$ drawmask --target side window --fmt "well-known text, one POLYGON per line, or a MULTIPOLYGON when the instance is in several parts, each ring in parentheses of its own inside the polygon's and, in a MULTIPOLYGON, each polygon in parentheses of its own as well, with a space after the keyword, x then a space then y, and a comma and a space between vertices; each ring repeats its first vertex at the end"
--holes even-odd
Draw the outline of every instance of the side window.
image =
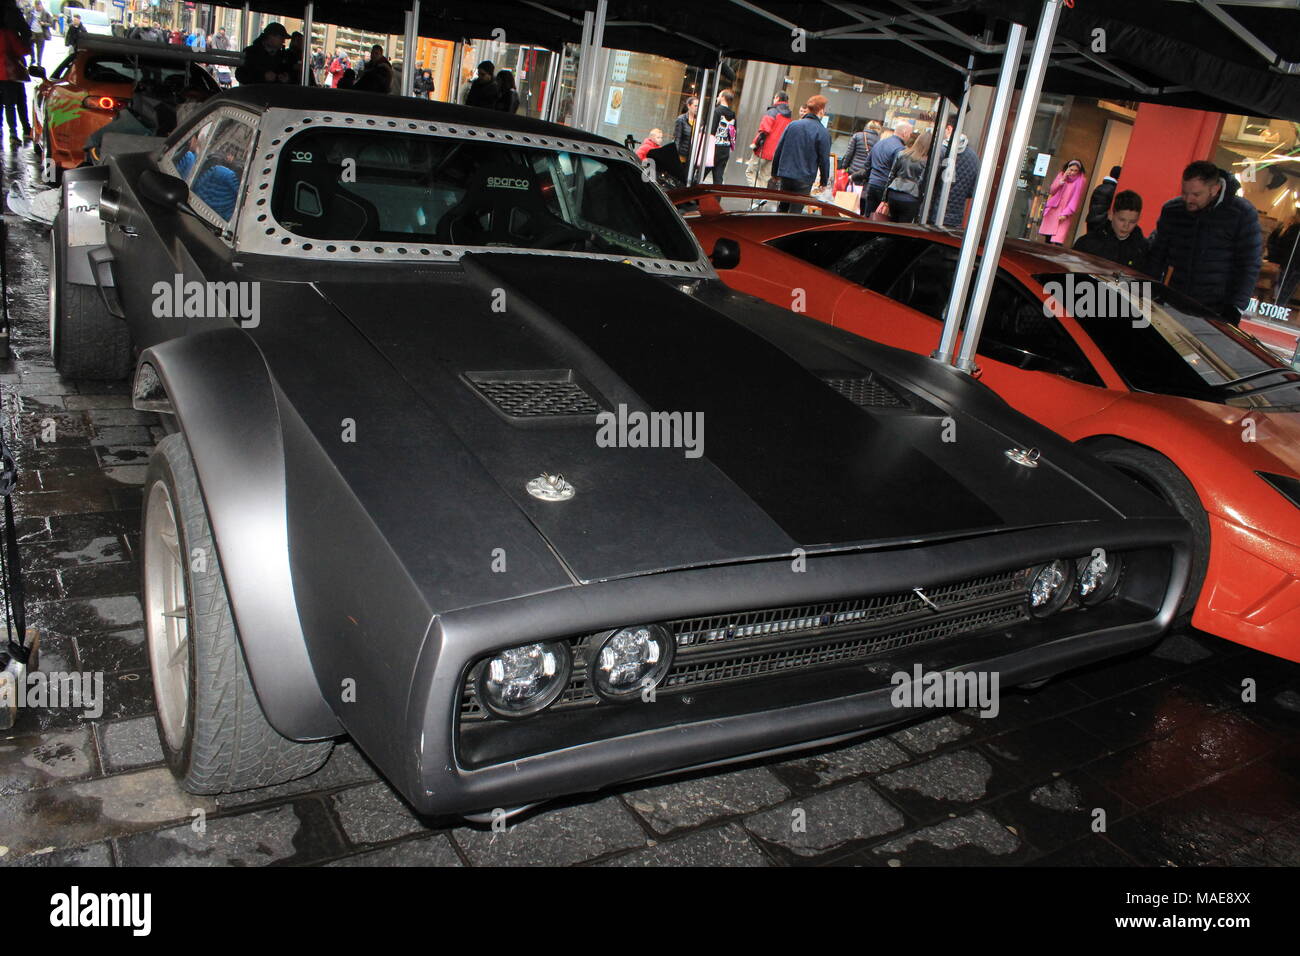
POLYGON ((218 121, 214 119, 196 126, 183 142, 174 147, 168 157, 178 177, 191 184, 197 167, 197 159, 215 131, 218 121))
POLYGON ((247 124, 232 118, 220 118, 211 136, 196 160, 191 183, 191 201, 199 211, 209 210, 226 225, 233 220, 251 150, 253 131, 247 124))
POLYGON ((890 283, 884 284, 875 290, 904 305, 937 320, 942 320, 952 286, 954 282, 959 249, 942 243, 933 243, 890 283))
MULTIPOLYGON (((1000 272, 992 289, 979 344, 978 355, 1027 370, 1039 370, 1062 375, 1087 384, 1102 386, 1102 381, 1086 357, 1055 316, 1046 313, 1042 304, 1031 296, 1006 274, 1000 272)), ((889 297, 938 321, 942 321, 956 273, 959 249, 945 244, 932 244, 883 292, 889 297)))
POLYGON ((1046 311, 1042 303, 1030 295, 1005 274, 999 274, 991 293, 978 353, 1021 368, 1055 373, 1084 383, 1101 387, 1104 383, 1074 340, 1065 330, 1058 319, 1046 311))
POLYGON ((861 230, 815 229, 773 239, 767 244, 779 250, 855 283, 883 292, 878 286, 888 284, 885 278, 896 276, 919 250, 916 240, 861 230))

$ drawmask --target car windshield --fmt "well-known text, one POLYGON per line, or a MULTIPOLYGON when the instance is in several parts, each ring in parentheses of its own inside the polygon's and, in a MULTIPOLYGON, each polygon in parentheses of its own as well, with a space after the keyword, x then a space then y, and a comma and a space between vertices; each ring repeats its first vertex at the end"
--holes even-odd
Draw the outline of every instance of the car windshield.
POLYGON ((1035 276, 1045 287, 1057 283, 1070 289, 1070 301, 1123 303, 1123 309, 1106 309, 1108 316, 1095 315, 1100 310, 1070 309, 1072 315, 1133 390, 1168 394, 1242 407, 1300 410, 1300 375, 1252 337, 1217 317, 1209 309, 1157 282, 1077 274, 1035 276))
POLYGON ((272 213, 282 226, 299 235, 316 239, 421 242, 449 245, 544 249, 692 261, 700 254, 688 231, 654 185, 643 180, 640 168, 631 162, 503 142, 492 142, 384 131, 313 129, 295 135, 282 147, 272 194, 272 213))

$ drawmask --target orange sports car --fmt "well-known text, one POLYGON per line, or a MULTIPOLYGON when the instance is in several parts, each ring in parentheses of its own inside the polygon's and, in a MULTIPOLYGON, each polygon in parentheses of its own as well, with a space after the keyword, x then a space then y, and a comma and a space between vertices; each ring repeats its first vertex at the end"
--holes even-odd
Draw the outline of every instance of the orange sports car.
POLYGON ((190 90, 205 96, 220 92, 219 85, 198 63, 229 54, 195 54, 182 47, 171 47, 155 43, 88 35, 78 40, 75 49, 46 77, 39 72, 33 111, 35 141, 42 154, 41 177, 50 183, 59 183, 63 170, 79 167, 86 162, 86 142, 93 133, 111 122, 130 101, 140 85, 177 97, 190 90))
MULTIPOLYGON (((1061 247, 1007 240, 978 348, 978 375, 1010 405, 1083 446, 1173 504, 1192 526, 1195 536, 1194 579, 1180 613, 1197 628, 1293 661, 1300 661, 1300 374, 1252 336, 1221 320, 1197 303, 1138 273, 1061 247)), ((695 188, 672 194, 706 250, 725 238, 737 243, 714 253, 720 276, 732 287, 878 342, 928 355, 937 347, 958 258, 961 234, 930 227, 871 222, 856 216, 773 214, 777 200, 793 199, 807 212, 808 199, 734 187, 695 188)))

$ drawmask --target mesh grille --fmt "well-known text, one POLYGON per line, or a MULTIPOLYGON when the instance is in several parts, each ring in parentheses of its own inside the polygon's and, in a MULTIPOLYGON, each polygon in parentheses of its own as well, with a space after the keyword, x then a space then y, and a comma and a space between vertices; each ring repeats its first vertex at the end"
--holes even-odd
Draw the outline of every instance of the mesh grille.
POLYGON ((572 371, 538 373, 533 377, 525 377, 528 373, 497 377, 487 373, 469 374, 467 378, 472 386, 506 416, 516 418, 529 418, 547 416, 577 416, 596 415, 602 408, 572 376, 572 371))
POLYGON ((891 388, 874 378, 868 377, 853 377, 851 378, 826 378, 826 383, 858 406, 868 408, 891 407, 906 407, 906 402, 891 388))
MULTIPOLYGON (((1018 623, 1028 618, 1025 604, 1026 570, 996 574, 927 589, 925 595, 938 612, 913 591, 809 605, 774 608, 667 622, 677 646, 677 657, 660 687, 661 691, 744 680, 782 672, 858 660, 896 649, 1018 623)), ((599 701, 586 679, 584 637, 571 639, 575 673, 553 709, 594 704, 599 701)), ((471 674, 461 700, 461 719, 477 719, 487 716, 476 701, 471 674)))

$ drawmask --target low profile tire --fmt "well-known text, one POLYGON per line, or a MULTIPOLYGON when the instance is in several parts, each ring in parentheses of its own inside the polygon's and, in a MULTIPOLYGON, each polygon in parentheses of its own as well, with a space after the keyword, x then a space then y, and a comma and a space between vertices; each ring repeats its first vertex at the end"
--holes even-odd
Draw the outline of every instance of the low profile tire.
POLYGON ((332 741, 301 743, 284 738, 267 722, 255 695, 235 627, 196 475, 183 434, 165 436, 153 452, 146 473, 142 538, 142 588, 146 635, 156 703, 158 731, 167 764, 188 792, 206 794, 243 790, 283 783, 318 770, 331 753, 332 741))
POLYGON ((109 312, 95 286, 71 283, 66 280, 66 215, 61 211, 56 217, 51 232, 49 323, 51 357, 58 371, 67 378, 116 381, 126 378, 133 369, 131 338, 126 323, 109 312))
POLYGON ((1187 593, 1180 604, 1174 623, 1176 627, 1189 623, 1203 586, 1209 560, 1210 536, 1208 517, 1193 486, 1183 473, 1166 457, 1152 450, 1134 445, 1114 444, 1093 449, 1094 454, 1171 505, 1190 524, 1192 531, 1192 564, 1187 593))

